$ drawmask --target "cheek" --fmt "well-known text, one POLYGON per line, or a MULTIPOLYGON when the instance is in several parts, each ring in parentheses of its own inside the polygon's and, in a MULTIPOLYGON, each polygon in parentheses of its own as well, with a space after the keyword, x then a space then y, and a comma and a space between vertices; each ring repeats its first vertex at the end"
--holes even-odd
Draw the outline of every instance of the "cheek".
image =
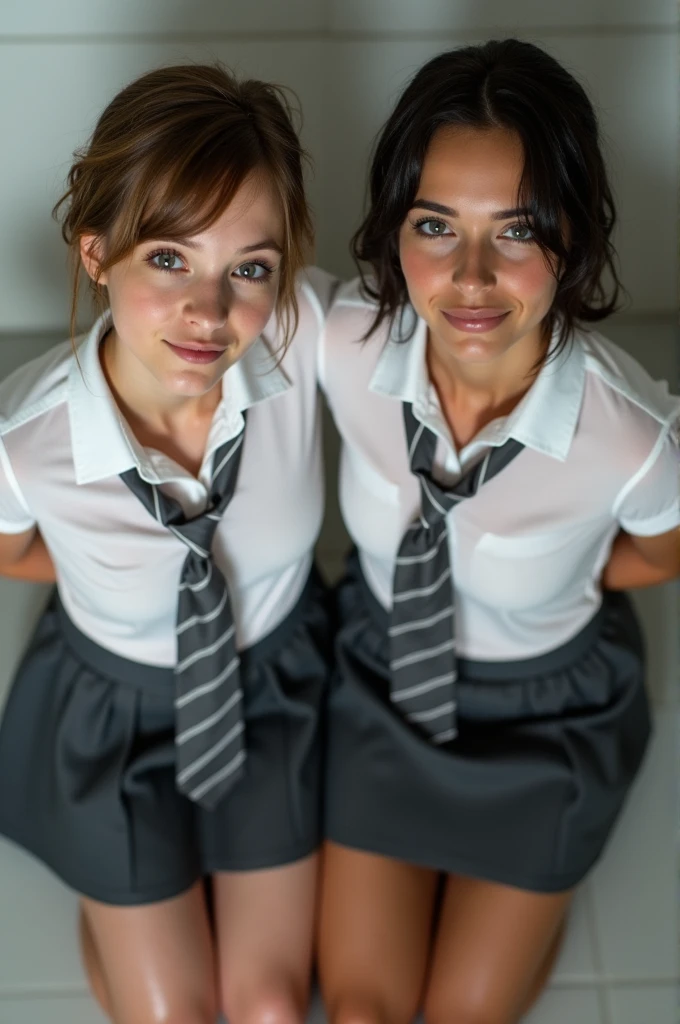
POLYGON ((548 309, 554 297, 557 285, 555 278, 546 266, 541 257, 505 268, 503 275, 505 288, 533 306, 544 306, 548 309))
POLYGON ((169 290, 155 288, 147 282, 137 281, 129 275, 125 280, 117 284, 112 281, 109 291, 109 300, 114 317, 120 326, 124 323, 131 328, 166 324, 176 306, 176 299, 169 290))
POLYGON ((413 301, 418 295, 426 295, 437 289, 439 278, 446 275, 446 271, 439 261, 435 260, 432 255, 423 249, 421 245, 413 245, 404 241, 400 246, 400 263, 410 296, 413 301))
POLYGON ((247 342, 256 338, 263 330, 273 314, 276 301, 276 291, 266 286, 251 285, 252 290, 261 293, 243 298, 234 305, 229 318, 243 341, 247 342))

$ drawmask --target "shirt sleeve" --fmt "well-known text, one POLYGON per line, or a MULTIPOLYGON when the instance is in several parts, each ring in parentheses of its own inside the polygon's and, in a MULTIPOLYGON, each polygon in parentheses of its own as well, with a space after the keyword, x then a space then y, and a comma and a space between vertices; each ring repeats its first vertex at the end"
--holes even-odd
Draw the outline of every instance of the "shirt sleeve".
POLYGON ((4 442, 0 437, 0 533, 15 534, 26 532, 36 525, 36 521, 31 512, 22 494, 11 464, 4 442))
POLYGON ((657 441, 644 464, 622 490, 615 505, 615 514, 623 529, 632 535, 643 536, 657 536, 680 526, 680 419, 663 428, 657 441))

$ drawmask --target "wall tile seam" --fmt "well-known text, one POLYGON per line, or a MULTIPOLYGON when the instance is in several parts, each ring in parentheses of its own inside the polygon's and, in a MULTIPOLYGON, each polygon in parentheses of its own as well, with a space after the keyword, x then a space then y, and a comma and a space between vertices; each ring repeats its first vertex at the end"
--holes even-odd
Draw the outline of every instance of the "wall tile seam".
POLYGON ((430 42, 435 41, 476 39, 491 32, 497 37, 518 33, 563 38, 601 37, 605 36, 638 38, 642 35, 663 37, 680 34, 680 23, 649 23, 581 25, 523 25, 467 26, 456 31, 448 31, 434 28, 426 31, 412 31, 408 29, 385 32, 374 30, 356 31, 327 29, 323 30, 270 30, 264 33, 253 30, 183 32, 179 31, 126 33, 0 33, 0 46, 107 44, 182 43, 271 42, 430 42))
MULTIPOLYGON (((582 974, 553 979, 547 988, 555 991, 568 992, 581 989, 590 991, 608 987, 615 990, 627 990, 634 988, 652 991, 658 988, 664 988, 677 985, 680 980, 680 975, 602 975, 594 973, 582 974)), ((91 997, 87 986, 63 985, 54 984, 31 987, 0 988, 0 1006, 3 1001, 29 999, 70 998, 91 997)))

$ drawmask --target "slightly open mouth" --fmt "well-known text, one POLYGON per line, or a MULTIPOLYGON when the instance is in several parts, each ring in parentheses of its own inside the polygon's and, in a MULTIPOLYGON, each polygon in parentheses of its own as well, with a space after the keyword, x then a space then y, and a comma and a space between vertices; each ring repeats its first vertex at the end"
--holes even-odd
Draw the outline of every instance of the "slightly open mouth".
POLYGON ((198 364, 208 364, 217 361, 223 354, 226 349, 192 348, 181 347, 167 341, 165 342, 174 353, 180 358, 187 362, 198 364))
POLYGON ((443 312, 443 315, 450 324, 457 329, 469 333, 484 333, 494 329, 500 325, 505 319, 509 315, 509 311, 504 311, 495 316, 473 317, 468 314, 460 316, 451 313, 443 312))

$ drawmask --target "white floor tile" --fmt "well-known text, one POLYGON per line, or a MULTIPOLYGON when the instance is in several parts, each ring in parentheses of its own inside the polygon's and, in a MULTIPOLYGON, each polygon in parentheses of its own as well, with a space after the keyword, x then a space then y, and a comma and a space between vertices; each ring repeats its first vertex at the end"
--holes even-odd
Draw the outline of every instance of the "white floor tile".
POLYGON ((676 1024, 680 1018, 680 995, 677 986, 664 985, 644 987, 623 987, 615 989, 610 995, 613 1020, 611 1024, 676 1024))
POLYGON ((596 989, 551 989, 546 990, 532 1010, 523 1020, 523 1024, 606 1024, 600 1013, 599 997, 596 989))
POLYGON ((676 909, 678 886, 676 856, 678 741, 680 715, 677 710, 665 709, 655 713, 656 730, 642 772, 635 785, 623 814, 612 836, 604 857, 594 870, 590 883, 594 899, 596 936, 603 972, 613 978, 670 980, 678 977, 678 951, 676 909))
POLYGON ((593 935, 590 928, 588 901, 590 897, 586 883, 576 892, 569 917, 566 936, 554 970, 552 981, 559 983, 581 983, 594 981, 597 977, 597 962, 593 935))
MULTIPOLYGON (((37 861, 22 850, 0 838, 0 1021, 4 1024, 2 996, 54 988, 84 989, 85 982, 79 959, 76 934, 77 898, 37 861)), ((37 1024, 42 1019, 35 1015, 30 1024, 37 1024)))
POLYGON ((4 1024, 106 1024, 106 1019, 101 1013, 95 1003, 87 994, 80 996, 67 996, 51 995, 44 997, 17 998, 5 1000, 0 997, 0 1021, 4 1024))

